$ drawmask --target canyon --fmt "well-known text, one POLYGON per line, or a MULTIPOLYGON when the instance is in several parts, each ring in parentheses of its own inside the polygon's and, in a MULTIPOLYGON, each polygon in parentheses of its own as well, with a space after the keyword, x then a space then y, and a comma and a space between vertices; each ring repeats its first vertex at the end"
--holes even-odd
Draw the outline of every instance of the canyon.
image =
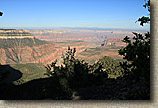
POLYGON ((0 56, 1 54, 0 63, 2 64, 33 63, 46 63, 44 64, 50 63, 57 59, 60 63, 62 54, 64 54, 68 47, 72 48, 76 48, 76 56, 77 58, 89 61, 94 61, 98 59, 103 56, 109 56, 113 57, 117 59, 121 59, 121 58, 118 54, 118 49, 127 45, 121 40, 126 36, 132 37, 133 36, 132 31, 109 30, 92 30, 74 29, 42 30, 30 29, 32 30, 25 30, 19 29, 21 30, 11 29, 0 29, 0 56))
MULTIPOLYGON (((7 64, 24 63, 50 63, 56 59, 58 58, 56 57, 62 56, 67 49, 67 46, 61 46, 64 44, 55 43, 53 44, 47 44, 30 47, 31 46, 25 46, 21 47, 15 46, 15 48, 11 48, 3 49, 5 48, 0 48, 0 56, 1 54, 0 63, 3 64, 7 64), (20 59, 19 61, 17 60, 20 59)), ((79 52, 83 50, 84 48, 88 48, 88 44, 87 46, 85 42, 76 42, 75 45, 69 44, 67 45, 70 46, 72 48, 76 48, 77 52, 79 52)))

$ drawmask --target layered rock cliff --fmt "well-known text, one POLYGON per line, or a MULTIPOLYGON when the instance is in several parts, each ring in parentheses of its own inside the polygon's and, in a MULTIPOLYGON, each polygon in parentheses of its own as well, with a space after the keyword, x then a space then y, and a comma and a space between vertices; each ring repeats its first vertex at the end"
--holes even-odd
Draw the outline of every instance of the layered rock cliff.
POLYGON ((0 63, 2 64, 6 64, 23 63, 50 63, 59 57, 63 54, 64 54, 67 49, 68 45, 69 46, 72 48, 76 48, 77 52, 80 52, 84 50, 89 47, 88 46, 87 43, 83 41, 79 41, 73 42, 75 41, 67 42, 63 42, 59 43, 43 41, 33 37, 32 35, 22 30, 18 31, 14 30, 1 30, 0 33, 1 33, 1 37, 3 37, 4 38, 0 38, 0 55, 1 55, 0 59, 0 63), (32 38, 31 39, 28 35, 32 36, 32 38), (8 32, 8 36, 7 34, 8 32), (19 37, 20 35, 20 39, 19 37), (4 34, 6 35, 3 35, 4 34), (13 38, 10 38, 11 37, 13 38))

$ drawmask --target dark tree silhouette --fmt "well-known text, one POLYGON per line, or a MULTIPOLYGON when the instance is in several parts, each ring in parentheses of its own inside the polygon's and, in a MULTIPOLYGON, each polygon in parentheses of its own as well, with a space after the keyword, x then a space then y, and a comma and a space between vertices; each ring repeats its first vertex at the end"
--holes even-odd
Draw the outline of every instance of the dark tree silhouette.
MULTIPOLYGON (((150 22, 150 17, 148 16, 143 16, 137 20, 139 21, 137 22, 140 22, 140 25, 143 26, 145 24, 150 22)), ((142 6, 145 8, 148 8, 148 12, 150 13, 150 0, 147 1, 145 0, 146 3, 142 6)), ((149 15, 150 15, 150 14, 149 13, 149 15)))
MULTIPOLYGON (((133 34, 135 35, 131 40, 127 35, 123 40, 123 42, 127 43, 127 46, 123 48, 122 48, 118 51, 120 55, 122 55, 125 60, 126 58, 126 62, 121 63, 121 65, 124 69, 125 70, 124 79, 128 84, 129 82, 129 89, 132 85, 130 84, 131 82, 132 81, 137 83, 133 84, 135 86, 135 90, 129 94, 134 94, 129 98, 136 98, 141 97, 144 99, 150 99, 150 32, 145 33, 144 35, 142 34, 133 32, 133 34), (136 92, 137 90, 137 94, 136 92)), ((143 26, 147 23, 150 23, 150 16, 144 17, 146 16, 142 16, 142 17, 138 19, 138 22, 140 22, 140 25, 143 26)), ((150 11, 150 0, 148 0, 143 7, 148 8, 149 13, 150 11)))
MULTIPOLYGON (((123 48, 122 47, 119 51, 120 56, 121 55, 125 57, 123 58, 127 60, 127 62, 125 62, 121 65, 125 65, 123 66, 126 67, 126 71, 128 70, 129 72, 129 68, 132 69, 132 72, 137 72, 134 74, 139 74, 140 76, 140 74, 149 78, 150 74, 149 75, 150 69, 150 32, 148 32, 143 35, 142 34, 133 32, 133 33, 135 36, 132 38, 134 39, 130 39, 127 35, 123 40, 123 42, 127 43, 127 46, 123 48)), ((140 25, 143 26, 143 24, 151 22, 150 21, 150 17, 146 17, 142 16, 144 17, 138 19, 138 22, 140 22, 140 25)), ((148 11, 150 12, 150 0, 147 2, 146 2, 144 6, 145 8, 148 7, 148 11)))
POLYGON ((2 14, 4 13, 0 12, 0 16, 4 15, 2 14))

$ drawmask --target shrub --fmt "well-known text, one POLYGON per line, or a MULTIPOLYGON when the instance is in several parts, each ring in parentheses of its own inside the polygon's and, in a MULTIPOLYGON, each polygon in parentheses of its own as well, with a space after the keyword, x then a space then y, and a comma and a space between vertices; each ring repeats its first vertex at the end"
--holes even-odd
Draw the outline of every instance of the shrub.
POLYGON ((108 74, 108 78, 115 78, 123 76, 123 72, 124 72, 123 68, 122 68, 117 60, 115 60, 108 56, 104 56, 104 57, 98 60, 101 62, 103 69, 103 71, 107 73, 108 74))
POLYGON ((66 51, 66 54, 62 56, 63 60, 63 64, 61 66, 57 66, 56 64, 57 60, 53 62, 52 63, 51 65, 47 65, 46 68, 47 68, 47 72, 46 75, 50 76, 55 77, 64 88, 65 89, 75 88, 88 86, 89 82, 88 81, 89 77, 88 79, 88 71, 89 71, 88 67, 88 63, 79 60, 74 57, 76 51, 75 47, 73 50, 68 47, 68 51, 66 51))

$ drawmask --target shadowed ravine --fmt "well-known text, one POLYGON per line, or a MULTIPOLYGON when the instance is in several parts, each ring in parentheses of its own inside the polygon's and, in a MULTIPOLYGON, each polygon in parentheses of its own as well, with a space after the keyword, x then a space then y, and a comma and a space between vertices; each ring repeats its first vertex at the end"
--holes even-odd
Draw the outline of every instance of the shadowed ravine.
MULTIPOLYGON (((101 84, 97 84, 96 86, 85 87, 81 88, 76 88, 72 90, 68 91, 64 89, 63 88, 57 80, 52 78, 39 78, 41 79, 36 79, 20 85, 15 85, 11 83, 5 84, 1 84, 0 88, 1 96, 0 94, 0 99, 5 100, 39 100, 44 99, 61 100, 65 99, 72 100, 90 100, 110 100, 131 99, 135 99, 134 94, 130 94, 137 91, 138 88, 143 90, 146 88, 141 88, 141 86, 138 86, 143 84, 144 83, 140 81, 136 83, 136 82, 131 81, 130 84, 126 84, 128 83, 122 81, 122 79, 105 79, 104 84, 100 85, 101 84), (136 90, 135 88, 137 87, 137 89, 136 90)), ((10 79, 8 80, 9 82, 14 81, 20 78, 22 74, 19 71, 9 67, 8 69, 12 71, 9 77, 10 79), (18 75, 18 77, 16 76, 15 78, 15 75, 18 75)), ((137 97, 138 101, 140 99, 149 99, 150 96, 148 95, 143 95, 146 97, 137 97)))

